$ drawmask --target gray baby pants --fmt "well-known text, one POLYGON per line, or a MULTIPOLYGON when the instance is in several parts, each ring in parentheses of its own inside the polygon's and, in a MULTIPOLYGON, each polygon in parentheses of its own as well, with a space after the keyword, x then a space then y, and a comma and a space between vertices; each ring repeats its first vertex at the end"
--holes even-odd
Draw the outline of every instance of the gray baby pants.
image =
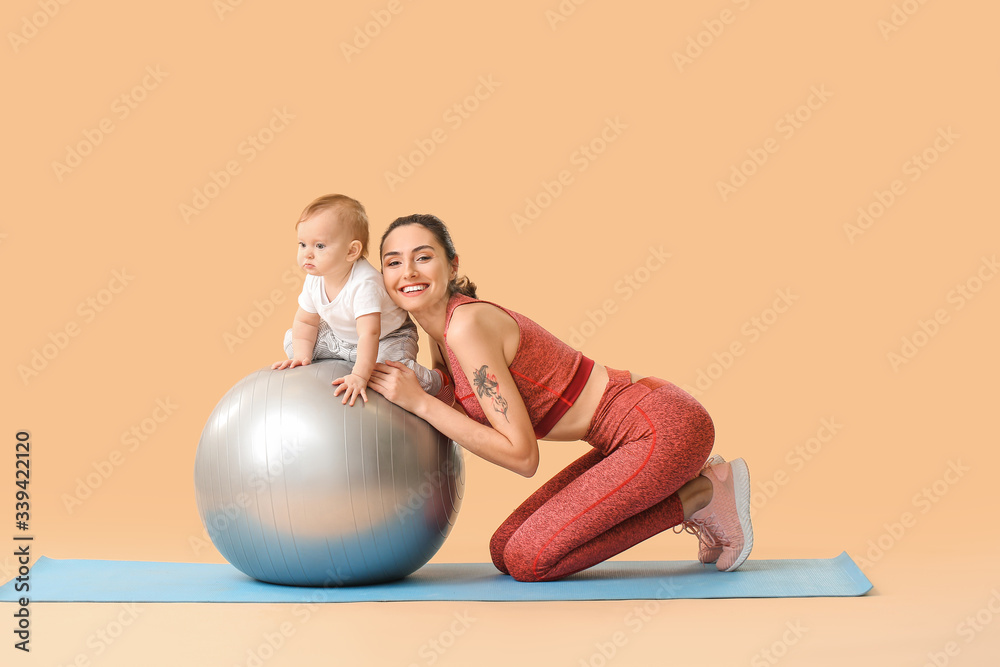
MULTIPOLYGON (((377 361, 391 360, 403 363, 414 371, 422 388, 431 395, 437 395, 442 386, 441 375, 416 363, 419 335, 415 324, 410 319, 402 326, 379 339, 377 361)), ((311 360, 330 359, 338 359, 353 362, 357 362, 357 345, 346 342, 336 336, 325 321, 321 320, 318 328, 317 339, 311 360)), ((293 346, 292 329, 285 333, 284 346, 287 355, 290 360, 293 354, 293 346)))

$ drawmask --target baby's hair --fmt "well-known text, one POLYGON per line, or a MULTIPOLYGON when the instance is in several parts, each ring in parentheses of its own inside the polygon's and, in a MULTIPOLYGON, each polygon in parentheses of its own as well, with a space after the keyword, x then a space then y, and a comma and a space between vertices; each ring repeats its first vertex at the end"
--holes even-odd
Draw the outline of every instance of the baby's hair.
POLYGON ((341 221, 347 225, 353 239, 362 242, 362 257, 367 257, 369 238, 369 221, 365 210, 362 204, 356 200, 345 195, 337 194, 329 194, 317 198, 305 208, 296 224, 296 230, 298 225, 320 212, 325 210, 338 209, 341 221))

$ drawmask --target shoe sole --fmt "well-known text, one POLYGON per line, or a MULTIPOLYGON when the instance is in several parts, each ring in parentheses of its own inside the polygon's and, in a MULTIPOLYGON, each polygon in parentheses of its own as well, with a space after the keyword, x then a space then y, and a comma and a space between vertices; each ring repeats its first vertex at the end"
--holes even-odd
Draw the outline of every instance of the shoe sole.
POLYGON ((741 457, 730 462, 733 478, 736 509, 744 539, 743 548, 734 563, 724 571, 730 572, 738 568, 748 558, 753 546, 753 533, 750 514, 751 504, 750 478, 748 468, 745 462, 741 457))

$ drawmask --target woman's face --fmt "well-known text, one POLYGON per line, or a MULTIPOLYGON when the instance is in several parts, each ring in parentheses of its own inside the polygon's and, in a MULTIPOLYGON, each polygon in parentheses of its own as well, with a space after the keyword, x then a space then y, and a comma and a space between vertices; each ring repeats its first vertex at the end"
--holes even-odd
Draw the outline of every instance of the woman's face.
POLYGON ((431 231, 419 224, 410 224, 397 227, 387 236, 382 245, 382 272, 385 287, 394 303, 409 312, 446 301, 450 298, 449 283, 457 271, 457 257, 453 265, 448 260, 445 251, 431 231))

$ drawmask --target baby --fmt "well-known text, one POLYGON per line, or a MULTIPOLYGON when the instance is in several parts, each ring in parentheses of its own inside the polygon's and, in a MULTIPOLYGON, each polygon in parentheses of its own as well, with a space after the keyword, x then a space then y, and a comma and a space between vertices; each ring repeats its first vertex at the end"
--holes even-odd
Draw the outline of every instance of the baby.
POLYGON ((336 396, 344 393, 343 403, 353 405, 358 395, 367 403, 366 386, 377 361, 392 360, 402 363, 413 369, 424 390, 444 400, 444 393, 451 390, 450 383, 440 371, 427 369, 417 364, 418 335, 416 327, 406 312, 392 302, 384 286, 382 275, 366 260, 369 235, 367 214, 361 203, 345 195, 326 195, 315 200, 306 207, 296 225, 298 236, 298 262, 307 274, 298 302, 299 306, 291 329, 286 333, 284 346, 288 359, 273 363, 272 369, 279 370, 310 364, 312 360, 332 358, 355 362, 352 372, 333 381, 336 396))

